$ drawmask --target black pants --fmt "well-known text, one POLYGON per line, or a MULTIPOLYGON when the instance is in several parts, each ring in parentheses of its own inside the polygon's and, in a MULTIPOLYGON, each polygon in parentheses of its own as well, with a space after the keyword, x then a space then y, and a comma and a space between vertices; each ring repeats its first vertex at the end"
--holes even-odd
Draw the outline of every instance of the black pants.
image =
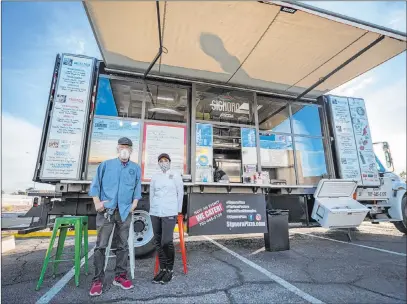
POLYGON ((117 209, 110 218, 110 221, 104 217, 103 213, 98 213, 96 218, 97 230, 97 237, 96 246, 94 250, 94 260, 95 274, 93 281, 99 280, 103 281, 105 275, 104 270, 106 250, 113 227, 116 223, 114 237, 116 239, 117 248, 116 253, 116 266, 115 271, 116 275, 127 274, 127 264, 129 252, 128 244, 129 230, 132 217, 130 213, 127 218, 124 222, 123 222, 117 209))
POLYGON ((165 269, 172 270, 174 265, 175 251, 173 241, 173 234, 176 222, 177 216, 165 217, 161 217, 151 216, 152 223, 153 227, 154 237, 154 242, 159 259, 160 265, 160 269, 165 269))

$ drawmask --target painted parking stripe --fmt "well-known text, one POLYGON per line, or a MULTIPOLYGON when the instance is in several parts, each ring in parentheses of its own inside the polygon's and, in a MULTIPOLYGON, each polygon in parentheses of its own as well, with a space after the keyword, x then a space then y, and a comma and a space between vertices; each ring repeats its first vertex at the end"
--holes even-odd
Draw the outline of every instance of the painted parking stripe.
MULTIPOLYGON (((74 269, 75 271, 74 266, 70 271, 63 276, 55 285, 51 287, 51 289, 44 294, 36 303, 37 304, 46 304, 50 302, 65 286, 72 278, 74 275, 74 269)), ((88 255, 88 259, 89 259, 93 256, 94 252, 94 248, 89 251, 88 255)), ((81 268, 84 264, 85 260, 86 259, 82 258, 80 266, 81 268)))
POLYGON ((406 257, 407 255, 403 253, 387 250, 375 247, 368 246, 364 245, 358 244, 351 242, 342 241, 329 238, 320 236, 317 236, 312 234, 300 232, 296 232, 293 234, 297 234, 306 235, 312 237, 318 238, 331 241, 360 247, 378 251, 387 253, 401 256, 406 257))
POLYGON ((255 255, 261 252, 265 251, 265 247, 263 247, 259 249, 250 254, 251 255, 255 255))
POLYGON ((265 269, 244 257, 229 249, 209 237, 204 236, 206 239, 223 250, 240 260, 249 266, 257 270, 286 289, 290 291, 305 300, 311 303, 321 304, 325 303, 320 300, 299 289, 293 285, 281 278, 265 269))

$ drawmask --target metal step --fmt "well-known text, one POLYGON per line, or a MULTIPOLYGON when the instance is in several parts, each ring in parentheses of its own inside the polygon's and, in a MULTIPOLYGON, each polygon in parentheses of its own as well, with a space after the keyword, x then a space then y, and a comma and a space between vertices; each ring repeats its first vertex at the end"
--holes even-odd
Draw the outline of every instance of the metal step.
POLYGON ((388 222, 397 222, 401 220, 386 218, 388 219, 374 219, 370 221, 373 223, 388 222))

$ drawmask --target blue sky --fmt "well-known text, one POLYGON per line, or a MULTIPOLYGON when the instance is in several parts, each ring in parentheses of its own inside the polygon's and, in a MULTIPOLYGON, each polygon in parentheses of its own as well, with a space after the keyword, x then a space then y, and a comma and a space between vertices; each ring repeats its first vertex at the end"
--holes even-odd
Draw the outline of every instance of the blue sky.
MULTIPOLYGON (((3 173, 16 171, 14 167, 31 168, 35 162, 45 111, 55 55, 62 52, 80 54, 101 58, 99 51, 81 2, 12 2, 2 1, 2 107, 3 129, 3 173), (24 143, 23 157, 27 160, 21 163, 21 157, 11 152, 7 154, 7 149, 24 143), (25 131, 21 133, 23 126, 25 131)), ((398 172, 406 167, 406 117, 406 95, 405 91, 406 73, 406 53, 336 90, 339 93, 363 97, 366 101, 373 136, 375 140, 389 140, 395 159, 400 164, 396 165, 398 172)), ((406 32, 406 2, 350 2, 318 1, 306 3, 319 7, 406 32)), ((26 175, 2 181, 10 188, 29 183, 33 170, 25 170, 30 172, 26 175)))

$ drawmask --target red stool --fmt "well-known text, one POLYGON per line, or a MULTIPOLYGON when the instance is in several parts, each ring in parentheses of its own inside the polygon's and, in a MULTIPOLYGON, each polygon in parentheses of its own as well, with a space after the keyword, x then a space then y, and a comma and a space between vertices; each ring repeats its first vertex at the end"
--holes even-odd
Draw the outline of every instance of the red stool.
MULTIPOLYGON (((184 230, 183 215, 178 215, 177 217, 177 221, 179 234, 180 242, 179 241, 180 250, 176 251, 181 252, 183 265, 184 272, 186 275, 188 271, 187 267, 187 263, 186 250, 184 239, 184 230)), ((155 276, 159 271, 159 259, 157 254, 155 263, 154 274, 155 276)))

